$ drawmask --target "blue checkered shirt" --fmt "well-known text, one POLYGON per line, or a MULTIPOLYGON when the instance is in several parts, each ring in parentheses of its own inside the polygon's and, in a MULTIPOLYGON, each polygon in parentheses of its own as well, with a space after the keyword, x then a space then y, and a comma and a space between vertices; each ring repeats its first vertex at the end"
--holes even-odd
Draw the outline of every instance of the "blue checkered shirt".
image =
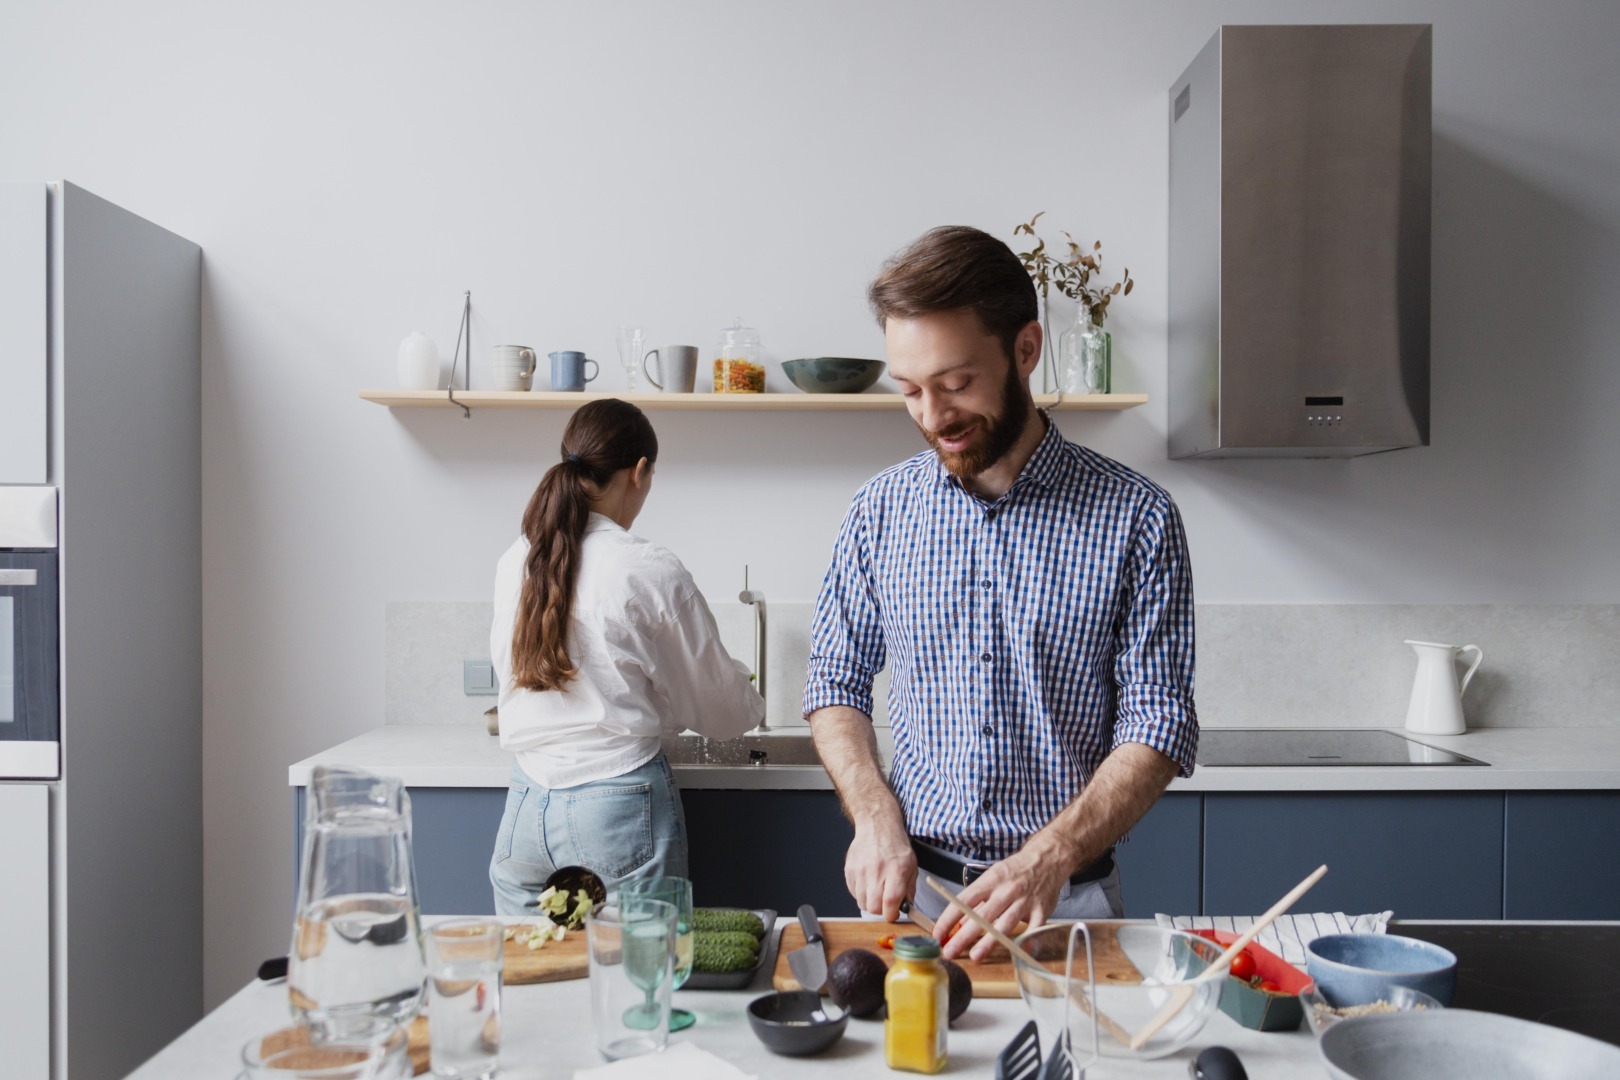
POLYGON ((1192 773, 1199 731, 1194 706, 1194 613, 1190 565, 1181 519, 1168 493, 1141 475, 1064 437, 1052 424, 1008 493, 988 503, 964 489, 930 450, 879 474, 858 492, 840 530, 814 617, 803 712, 842 704, 872 715, 872 678, 888 661, 892 664, 889 712, 896 749, 890 780, 911 832, 970 860, 993 861, 1012 854, 1078 794, 1113 748, 1128 742, 1145 743, 1177 762, 1184 777, 1192 773))

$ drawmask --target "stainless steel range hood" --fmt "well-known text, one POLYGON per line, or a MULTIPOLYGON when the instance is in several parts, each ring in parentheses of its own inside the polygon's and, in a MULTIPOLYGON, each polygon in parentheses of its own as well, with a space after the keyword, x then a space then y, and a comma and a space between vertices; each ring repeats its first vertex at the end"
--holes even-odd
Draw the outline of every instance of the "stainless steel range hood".
POLYGON ((1429 444, 1431 70, 1432 34, 1428 25, 1378 26, 1223 26, 1170 91, 1169 451, 1171 457, 1345 457, 1429 444))

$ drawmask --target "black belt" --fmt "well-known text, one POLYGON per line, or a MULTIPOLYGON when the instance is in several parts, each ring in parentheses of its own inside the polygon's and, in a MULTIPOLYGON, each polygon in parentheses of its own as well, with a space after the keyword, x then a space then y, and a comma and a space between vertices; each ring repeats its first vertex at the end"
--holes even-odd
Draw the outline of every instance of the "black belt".
MULTIPOLYGON (((913 841, 912 847, 920 868, 946 881, 959 882, 964 886, 970 884, 986 871, 990 864, 968 861, 913 841)), ((1092 863, 1075 872, 1069 879, 1070 884, 1077 885, 1097 881, 1107 877, 1115 870, 1112 846, 1092 863)))

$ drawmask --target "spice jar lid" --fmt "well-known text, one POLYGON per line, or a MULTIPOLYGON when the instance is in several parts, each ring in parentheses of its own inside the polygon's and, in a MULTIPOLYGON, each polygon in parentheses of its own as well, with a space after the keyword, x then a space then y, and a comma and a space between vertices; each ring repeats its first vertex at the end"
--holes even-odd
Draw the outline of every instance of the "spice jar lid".
POLYGON ((913 959, 935 959, 941 956, 940 945, 933 937, 920 935, 910 935, 896 939, 892 948, 896 958, 913 959))

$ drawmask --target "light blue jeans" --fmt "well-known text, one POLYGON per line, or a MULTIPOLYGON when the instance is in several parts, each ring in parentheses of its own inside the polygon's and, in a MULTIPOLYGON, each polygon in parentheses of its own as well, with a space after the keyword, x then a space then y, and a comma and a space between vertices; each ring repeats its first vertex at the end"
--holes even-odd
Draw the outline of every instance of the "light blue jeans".
POLYGON ((552 789, 537 784, 514 763, 506 805, 489 870, 498 915, 525 915, 531 913, 547 878, 560 866, 582 866, 595 872, 613 893, 622 881, 656 875, 688 876, 688 852, 684 817, 678 791, 664 754, 629 773, 568 788, 552 789))

